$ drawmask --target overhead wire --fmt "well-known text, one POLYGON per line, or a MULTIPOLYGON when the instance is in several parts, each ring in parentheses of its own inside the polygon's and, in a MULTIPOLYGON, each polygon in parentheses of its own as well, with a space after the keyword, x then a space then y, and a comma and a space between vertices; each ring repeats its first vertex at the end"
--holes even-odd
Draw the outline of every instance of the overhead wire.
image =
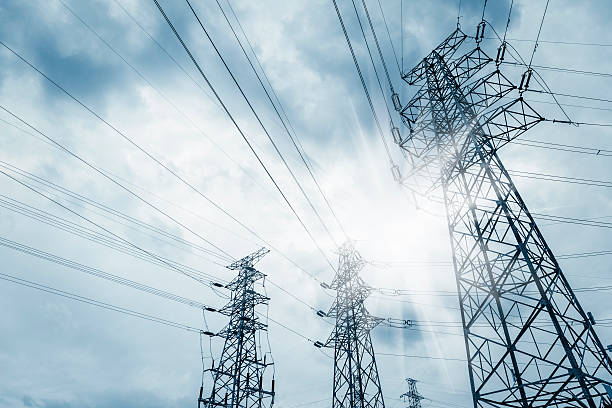
MULTIPOLYGON (((217 5, 234 36, 258 81, 274 110, 291 142, 305 166, 323 198, 334 216, 335 214, 315 177, 311 170, 286 123, 281 114, 253 63, 236 32, 220 2, 216 0, 217 5)), ((280 152, 272 138, 264 127, 264 129, 279 156, 285 165, 302 194, 307 201, 335 246, 339 246, 337 242, 318 211, 306 193, 303 187, 280 152)), ((336 220, 340 226, 339 221, 336 216, 336 220)), ((235 82, 239 87, 237 80, 235 82)), ((341 225, 342 232, 344 230, 341 225)), ((260 120, 260 124, 263 126, 260 120)))
MULTIPOLYGON (((100 301, 73 293, 58 289, 45 285, 0 272, 0 279, 16 284, 59 296, 69 299, 116 312, 175 328, 198 333, 203 331, 187 324, 180 323, 130 309, 118 306, 105 302, 100 301)), ((213 335, 211 334, 201 333, 207 335, 213 335)))
POLYGON ((29 185, 9 174, 1 170, 0 173, 4 175, 36 194, 50 201, 74 215, 111 235, 129 246, 154 258, 174 270, 199 282, 208 286, 212 286, 212 284, 196 276, 166 260, 162 257, 131 242, 114 233, 107 228, 96 222, 80 214, 76 211, 68 207, 57 200, 29 185))
POLYGON ((377 0, 379 8, 386 30, 388 37, 389 42, 394 56, 395 61, 397 65, 398 71, 401 77, 403 73, 401 68, 399 62, 395 48, 390 32, 387 22, 385 14, 380 0, 377 0))
MULTIPOLYGON (((537 41, 540 43, 557 44, 568 45, 589 46, 608 47, 612 47, 612 44, 602 43, 580 42, 563 41, 555 40, 541 40, 541 39, 537 41)), ((508 38, 507 41, 520 42, 534 42, 537 40, 532 39, 528 39, 508 38)), ((487 39, 495 39, 495 37, 484 37, 487 39)))
POLYGON ((45 251, 5 238, 0 236, 0 246, 10 249, 50 262, 103 279, 107 280, 114 283, 129 287, 136 290, 180 303, 196 308, 205 309, 210 312, 215 312, 216 309, 199 301, 182 296, 116 275, 104 271, 45 251))
MULTIPOLYGON (((212 46, 240 93, 273 147, 275 151, 301 192, 324 227, 335 246, 338 246, 334 238, 306 193, 294 173, 291 169, 274 140, 247 96, 227 63, 198 15, 189 0, 185 0, 191 11, 209 42, 212 46)), ((276 181, 260 159, 260 163, 279 192, 311 240, 325 259, 334 272, 335 268, 319 244, 310 230, 305 224, 276 181)))
POLYGON ((507 32, 508 31, 510 22, 511 20, 511 14, 514 0, 511 0, 506 25, 503 38, 503 42, 505 45, 507 32))
MULTIPOLYGON (((89 24, 62 0, 57 0, 89 31, 97 38, 114 54, 124 63, 145 83, 152 89, 181 116, 185 119, 202 135, 229 160, 236 166, 256 184, 260 187, 262 186, 256 178, 236 160, 212 138, 188 115, 157 87, 139 70, 132 64, 114 47, 89 24)), ((114 0, 117 5, 139 26, 141 30, 149 36, 152 40, 189 78, 193 79, 175 59, 160 45, 125 8, 118 0, 114 0)), ((205 93, 212 101, 212 97, 206 92, 205 93)), ((201 85, 196 82, 196 85, 203 89, 201 85)))
POLYGON ((215 208, 227 216, 280 255, 297 268, 315 280, 320 283, 320 281, 316 276, 299 265, 282 251, 265 239, 255 231, 230 213, 230 212, 214 201, 176 172, 162 162, 134 141, 104 119, 89 107, 70 93, 63 87, 3 42, 0 39, 0 44, 16 56, 23 62, 35 71, 74 101, 100 120, 113 131, 126 140, 153 161, 180 181, 190 189, 203 198, 215 208))
MULTIPOLYGON (((275 110, 287 132, 301 159, 309 173, 318 190, 344 236, 348 240, 348 236, 344 227, 340 221, 329 200, 320 185, 314 174, 313 166, 308 159, 307 155, 298 135, 288 115, 259 58, 254 49, 252 44, 231 4, 230 0, 226 0, 228 7, 237 23, 238 27, 246 41, 251 53, 254 57, 273 96, 284 117, 284 121, 279 113, 274 102, 271 102, 275 110), (286 128, 285 121, 294 134, 292 136, 286 128)), ((239 43, 241 43, 232 27, 235 36, 239 43)), ((250 64, 256 74, 257 76, 257 70, 250 64)), ((266 88, 262 83, 262 87, 266 90, 266 88)), ((229 21, 226 16, 229 26, 229 21)), ((247 55, 247 59, 250 61, 247 55)), ((266 92, 269 98, 269 94, 266 92)))
POLYGON ((343 19, 336 0, 332 0, 338 18, 354 63, 371 111, 380 137, 386 151, 389 161, 392 166, 394 165, 389 147, 384 135, 380 123, 364 78, 351 42, 343 19))
MULTIPOLYGON (((87 240, 160 267, 171 270, 175 272, 179 270, 191 275, 197 276, 201 279, 220 280, 216 276, 206 273, 200 270, 165 257, 158 254, 154 257, 148 254, 136 249, 122 241, 112 236, 103 234, 91 229, 72 222, 68 220, 51 214, 47 212, 8 197, 2 196, 6 198, 0 199, 0 207, 4 208, 24 216, 69 233, 73 235, 87 240)), ((213 261, 219 267, 224 265, 213 261)))
MULTIPOLYGON (((117 179, 154 198, 189 214, 199 219, 241 239, 249 242, 253 244, 260 244, 252 239, 241 235, 209 219, 204 217, 200 214, 193 211, 175 202, 169 200, 147 189, 108 170, 98 166, 101 171, 117 179)), ((9 166, 12 170, 16 170, 20 175, 42 183, 43 184, 54 184, 35 175, 6 162, 1 162, 5 166, 9 166)), ((55 148, 58 148, 47 140, 15 124, 0 118, 0 122, 4 123, 16 129, 21 132, 37 139, 55 148)), ((72 191, 71 194, 78 194, 72 191)))
MULTIPOLYGON (((67 154, 75 158, 85 165, 147 205, 166 217, 170 219, 175 223, 193 234, 218 250, 222 253, 228 256, 228 259, 234 259, 231 255, 224 250, 218 247, 198 233, 163 211, 158 207, 143 198, 135 192, 113 178, 102 172, 95 166, 36 128, 3 106, 0 106, 0 108, 36 133, 48 140, 67 154)), ((0 40, 0 44, 37 72, 70 98, 112 129, 116 133, 150 158, 180 179, 184 180, 175 172, 137 144, 123 133, 70 93, 63 87, 37 68, 15 51, 0 40)))
MULTIPOLYGON (((389 118, 392 128, 393 126, 393 118, 388 104, 386 95, 382 86, 381 80, 377 70, 367 37, 357 8, 355 0, 351 0, 353 5, 356 16, 368 53, 377 81, 379 88, 381 92, 381 96, 384 102, 389 118)), ((387 77, 392 91, 393 87, 387 71, 387 77)))
MULTIPOLYGON (((220 257, 214 252, 202 246, 124 213, 99 202, 54 183, 1 160, 0 161, 0 167, 19 175, 25 179, 29 180, 28 183, 33 183, 44 188, 48 192, 52 192, 56 197, 63 196, 66 201, 76 205, 82 206, 92 212, 114 222, 140 232, 177 248, 182 249, 189 248, 210 256, 216 257, 223 262, 228 260, 224 257, 220 257), (179 247, 176 243, 184 245, 179 247)), ((204 259, 217 263, 208 258, 196 253, 204 259)), ((8 197, 0 194, 0 197, 8 197)))
POLYGON ((299 216, 267 168, 258 154, 254 149, 251 143, 217 92, 188 47, 178 32, 160 4, 158 0, 153 0, 164 19, 173 32, 205 81, 223 108, 223 109, 257 160, 288 205, 308 235, 331 268, 334 270, 333 266, 325 253, 314 238, 309 230, 299 216))
POLYGON ((530 59, 528 66, 528 69, 530 69, 532 65, 533 59, 538 46, 538 43, 542 28, 549 4, 550 0, 547 0, 538 31, 538 33, 535 41, 533 50, 530 59))
POLYGON ((390 77, 386 62, 382 52, 378 38, 376 34, 369 11, 367 7, 366 0, 361 1, 365 12, 370 29, 375 42, 376 48, 377 48, 379 57, 382 63, 383 67, 391 92, 394 93, 394 89, 393 84, 390 77))

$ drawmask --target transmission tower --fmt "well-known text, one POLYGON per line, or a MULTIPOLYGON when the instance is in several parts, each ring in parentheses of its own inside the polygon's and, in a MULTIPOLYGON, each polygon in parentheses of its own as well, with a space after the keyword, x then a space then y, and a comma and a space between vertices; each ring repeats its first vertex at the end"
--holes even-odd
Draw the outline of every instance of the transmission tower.
POLYGON ((271 390, 265 390, 263 386, 265 369, 273 363, 267 363, 265 354, 261 355, 258 333, 267 329, 267 325, 261 322, 255 311, 255 306, 267 303, 270 299, 255 291, 255 283, 266 276, 253 267, 269 250, 263 248, 229 265, 227 269, 238 270, 238 275, 225 287, 232 291, 231 300, 219 312, 229 317, 229 322, 226 326, 217 336, 224 337, 225 341, 219 362, 215 367, 214 360, 211 368, 206 370, 212 373, 213 382, 210 397, 202 398, 203 388, 201 386, 198 407, 215 408, 219 407, 232 408, 271 408, 274 402, 274 378, 271 379, 271 390))
POLYGON ((601 407, 612 405, 612 363, 594 329, 595 321, 582 307, 498 155, 499 149, 544 119, 524 99, 525 90, 540 83, 535 72, 529 69, 512 80, 499 70, 504 58, 512 55, 504 42, 490 58, 480 46, 484 31, 484 22, 479 24, 476 45, 458 28, 410 71, 401 76, 408 84, 418 87, 413 98, 399 109, 407 129, 397 141, 411 168, 402 178, 407 186, 428 196, 441 186, 447 214, 474 407, 601 407))
POLYGON ((417 385, 416 387, 417 380, 410 378, 405 378, 408 386, 408 391, 404 393, 400 396, 408 404, 407 408, 421 408, 421 400, 425 398, 417 391, 417 385))
POLYGON ((364 267, 364 262, 359 254, 350 242, 339 248, 339 265, 336 275, 331 284, 327 287, 336 291, 336 299, 326 315, 335 318, 336 322, 334 330, 325 344, 319 343, 314 345, 334 348, 334 367, 332 408, 385 408, 370 332, 375 327, 384 320, 369 314, 364 303, 371 290, 359 276, 359 271, 364 267))

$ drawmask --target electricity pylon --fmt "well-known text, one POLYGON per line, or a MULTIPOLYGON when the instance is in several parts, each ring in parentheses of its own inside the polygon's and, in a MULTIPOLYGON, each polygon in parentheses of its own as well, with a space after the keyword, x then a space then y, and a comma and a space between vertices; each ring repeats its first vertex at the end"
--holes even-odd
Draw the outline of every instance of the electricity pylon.
POLYGON ((325 286, 336 291, 336 299, 326 315, 330 317, 334 317, 336 321, 334 330, 325 344, 319 343, 314 345, 334 348, 334 367, 332 408, 385 408, 370 332, 375 327, 384 320, 369 314, 364 303, 371 290, 359 276, 359 271, 364 267, 364 262, 359 254, 350 242, 339 248, 339 265, 336 275, 331 284, 325 286))
POLYGON ((408 386, 408 391, 402 394, 399 398, 403 398, 404 402, 408 403, 407 408, 421 408, 421 400, 425 398, 418 392, 416 386, 417 380, 410 378, 405 378, 408 386))
POLYGON ((612 405, 612 363, 594 329, 595 321, 582 307, 498 155, 499 149, 544 119, 522 97, 527 88, 538 80, 530 68, 513 81, 499 70, 502 62, 509 52, 504 42, 497 51, 495 60, 487 55, 480 45, 485 27, 481 22, 476 45, 468 45, 467 37, 459 28, 410 71, 401 76, 408 84, 418 86, 414 97, 399 109, 408 129, 396 140, 412 168, 403 180, 412 180, 409 187, 428 195, 441 186, 446 207, 474 406, 479 407, 601 407, 612 405))
POLYGON ((261 249, 229 265, 227 269, 238 270, 238 275, 225 287, 232 291, 231 300, 219 312, 228 316, 230 320, 226 327, 216 335, 225 338, 223 350, 218 364, 212 363, 212 368, 205 370, 212 372, 213 382, 210 397, 202 398, 203 388, 200 389, 200 396, 198 402, 198 407, 215 408, 219 407, 230 408, 271 408, 274 402, 274 379, 272 378, 270 391, 263 388, 265 369, 273 363, 266 363, 266 356, 261 354, 257 335, 259 331, 267 330, 267 324, 261 322, 255 311, 255 306, 267 303, 270 299, 255 291, 255 282, 266 277, 253 267, 268 251, 265 247, 261 249))

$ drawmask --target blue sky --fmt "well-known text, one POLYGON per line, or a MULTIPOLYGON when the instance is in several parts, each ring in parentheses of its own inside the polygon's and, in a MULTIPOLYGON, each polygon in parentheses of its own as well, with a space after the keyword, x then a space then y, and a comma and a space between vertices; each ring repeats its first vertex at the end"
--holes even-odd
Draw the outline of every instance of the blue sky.
MULTIPOLYGON (((0 3, 0 40, 35 65, 130 138, 138 143, 321 281, 331 281, 333 272, 295 219, 197 73, 150 0, 63 1, 107 43, 94 36, 59 0, 22 2, 9 0, 0 3), (125 12, 123 6, 187 73, 184 73, 125 12), (108 48, 108 44, 137 70, 138 74, 108 48)), ((366 259, 380 262, 367 266, 362 277, 373 286, 412 289, 417 291, 454 290, 454 281, 443 209, 429 202, 416 209, 403 189, 395 183, 330 0, 231 2, 234 7, 314 167, 315 174, 345 228, 366 259)), ((0 367, 0 407, 176 407, 194 404, 201 379, 200 340, 197 334, 126 316, 0 280, 0 367)), ((238 258, 260 247, 259 240, 170 175, 4 48, 0 50, 0 104, 131 188, 160 209, 238 258)), ((459 329, 407 331, 378 327, 373 334, 383 388, 389 408, 402 406, 397 398, 404 390, 404 376, 417 378, 427 406, 471 406, 466 366, 464 346, 459 329), (394 354, 448 358, 437 360, 390 356, 394 354)), ((199 245, 208 244, 37 136, 4 111, 0 111, 2 171, 13 165, 199 245)), ((16 213, 1 205, 0 236, 131 279, 218 306, 226 300, 195 281, 16 213)), ((163 5, 231 111, 329 258, 335 263, 334 245, 297 189, 184 3, 164 1, 163 5)), ((3 273, 196 327, 204 326, 200 311, 1 247, 3 273)), ((333 361, 303 339, 271 323, 270 342, 276 365, 277 407, 329 407, 333 361)), ((214 2, 194 2, 208 30, 337 240, 340 232, 282 128, 214 2)), ((383 5, 398 54, 402 28, 404 66, 413 66, 456 27, 457 1, 404 2, 404 22, 399 21, 399 0, 383 0, 383 5)), ((608 188, 518 178, 514 180, 532 212, 608 221, 612 210, 608 188)), ((607 25, 612 11, 607 3, 551 0, 540 38, 557 41, 612 43, 607 25)), ((504 148, 500 155, 509 169, 601 180, 609 179, 612 161, 609 157, 548 150, 516 144, 504 148)), ((222 279, 230 279, 233 274, 190 247, 179 248, 119 222, 102 217, 99 210, 47 190, 61 202, 142 247, 222 279)), ((377 315, 422 320, 458 321, 456 298, 418 295, 392 298, 373 294, 367 306, 377 315)), ((332 301, 317 283, 274 250, 258 264, 271 280, 319 309, 327 310, 332 301)), ((533 64, 607 73, 612 48, 540 43, 533 64)), ((540 221, 540 226, 556 254, 611 250, 610 229, 540 221)), ((270 316, 314 340, 326 340, 332 326, 270 284, 270 316)), ((529 139, 612 150, 610 128, 544 124, 525 135, 529 139)), ((558 92, 606 98, 610 78, 541 71, 549 86, 558 92)), ((562 260, 562 267, 575 288, 609 283, 609 256, 562 260)), ((2 203, 15 200, 91 229, 83 220, 2 175, 2 203)), ((509 39, 535 39, 546 2, 514 1, 509 39)), ((349 2, 339 1, 379 116, 384 117, 384 107, 349 2)), ((567 111, 575 121, 611 123, 608 106, 602 102, 563 99, 567 111)), ((369 5, 395 85, 405 96, 413 92, 400 80, 376 2, 369 5)), ((592 292, 580 297, 583 307, 601 319, 610 317, 609 292, 592 292)), ((509 1, 489 1, 484 17, 500 32, 505 28, 509 1)), ((472 35, 482 12, 482 1, 462 1, 461 24, 472 35)), ((560 112, 543 97, 532 97, 546 117, 560 117, 560 112)), ((222 329, 225 318, 212 314, 206 318, 213 331, 222 329)), ((530 54, 534 43, 510 40, 524 56, 530 54)), ((612 343, 612 329, 603 326, 597 331, 606 344, 612 343)), ((215 340, 212 347, 217 354, 222 342, 215 340)))

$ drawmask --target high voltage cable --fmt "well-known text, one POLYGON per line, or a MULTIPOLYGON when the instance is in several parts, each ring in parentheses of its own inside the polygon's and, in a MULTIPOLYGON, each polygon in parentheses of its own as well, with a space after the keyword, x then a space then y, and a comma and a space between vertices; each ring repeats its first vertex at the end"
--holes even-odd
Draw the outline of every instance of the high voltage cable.
POLYGON ((318 278, 303 268, 281 251, 264 239, 256 232, 241 221, 235 217, 224 208, 208 197, 193 185, 154 156, 125 135, 101 117, 90 108, 70 93, 60 85, 15 51, 8 47, 5 43, 0 40, 0 44, 6 48, 34 70, 93 115, 100 120, 107 126, 120 136, 125 139, 161 167, 207 201, 215 208, 220 211, 253 235, 288 261, 316 281, 320 282, 318 278))
MULTIPOLYGON (((189 0, 185 0, 191 11, 209 42, 213 47, 215 51, 246 103, 269 140, 280 159, 303 195, 320 221, 333 243, 338 246, 334 238, 306 193, 294 173, 289 166, 266 127, 239 83, 210 35, 189 0)), ((304 229, 330 266, 334 271, 334 267, 314 237, 288 199, 261 160, 260 163, 279 192, 304 229)), ((246 52, 241 44, 242 49, 246 56, 246 52)), ((160 4, 155 0, 154 0, 156 4, 160 4)), ((260 83, 263 85, 260 78, 260 83)))
MULTIPOLYGON (((612 47, 612 44, 601 43, 579 42, 564 41, 548 40, 541 40, 541 39, 537 41, 540 43, 556 44, 569 45, 589 46, 608 47, 612 47)), ((508 38, 507 41, 524 42, 536 42, 532 39, 526 39, 508 38)), ((494 37, 484 37, 487 39, 497 39, 494 37)))
POLYGON ((362 0, 362 4, 368 21, 369 26, 373 36, 378 51, 379 57, 381 61, 392 93, 394 93, 393 83, 392 82, 388 70, 387 65, 382 52, 371 18, 367 6, 366 1, 362 0))
MULTIPOLYGON (((77 225, 67 220, 52 215, 41 210, 39 210, 13 199, 9 202, 2 199, 3 195, 0 195, 0 206, 16 212, 30 218, 32 218, 78 236, 119 251, 137 258, 163 267, 164 263, 154 262, 148 257, 144 257, 139 252, 133 251, 130 247, 122 246, 112 239, 112 237, 102 236, 92 230, 77 225)), ((158 256, 167 262, 190 273, 209 279, 213 282, 221 282, 225 285, 227 282, 216 277, 196 269, 161 256, 158 256)), ((285 289, 268 278, 267 281, 289 296, 316 312, 316 308, 286 289, 285 289)), ((224 265, 217 262, 213 262, 219 266, 224 267, 224 265)), ((110 213, 117 211, 110 209, 110 213)))
MULTIPOLYGON (((179 269, 187 274, 195 275, 202 278, 206 278, 214 281, 219 279, 217 277, 201 271, 200 270, 159 255, 153 257, 141 251, 137 250, 117 239, 107 235, 101 234, 89 228, 81 226, 63 218, 51 214, 13 199, 5 200, 0 198, 0 207, 4 208, 22 215, 28 218, 35 220, 98 244, 122 253, 175 272, 179 269)), ((225 265, 215 262, 216 265, 223 267, 225 265)))
POLYGON ((538 43, 542 28, 549 4, 549 0, 547 0, 538 31, 536 39, 534 45, 530 60, 528 65, 528 69, 530 69, 531 68, 533 59, 538 46, 538 43))
POLYGON ((545 94, 549 94, 552 96, 561 96, 579 99, 589 100, 596 101, 604 102, 608 103, 612 103, 612 99, 600 98, 596 97, 584 96, 579 95, 556 92, 555 92, 544 90, 527 89, 528 92, 533 92, 545 94))
POLYGON ((348 236, 343 226, 331 205, 327 197, 314 174, 313 166, 308 159, 304 148, 301 143, 300 139, 283 105, 257 55, 242 25, 231 4, 230 0, 225 0, 230 10, 254 57, 279 107, 285 118, 287 123, 293 132, 293 138, 290 139, 295 143, 293 139, 295 138, 299 147, 295 146, 298 152, 318 190, 339 227, 346 239, 348 239, 348 236))
POLYGON ((549 181, 560 182, 570 184, 576 184, 609 188, 612 188, 612 181, 600 180, 581 178, 553 175, 543 173, 522 171, 514 170, 509 170, 510 174, 516 177, 523 177, 532 179, 549 181))
POLYGON ((123 238, 106 228, 82 215, 49 196, 38 190, 17 179, 11 175, 1 170, 0 173, 4 175, 33 192, 54 203, 67 211, 115 237, 126 244, 140 251, 145 253, 154 258, 167 265, 173 269, 201 283, 208 285, 209 284, 177 267, 163 259, 163 258, 123 238))
MULTIPOLYGON (((612 73, 608 73, 582 70, 568 68, 556 67, 537 65, 532 65, 532 67, 538 69, 551 71, 568 73, 586 75, 601 77, 612 77, 612 73)), ((502 63, 506 65, 517 66, 522 66, 523 64, 515 62, 503 61, 502 63)))
MULTIPOLYGON (((51 142, 66 153, 80 161, 102 176, 162 214, 217 249, 222 253, 228 256, 229 259, 235 259, 222 249, 216 246, 202 236, 160 209, 114 179, 101 171, 96 167, 59 143, 4 107, 0 105, 0 108, 31 129, 51 142)), ((183 180, 179 175, 137 144, 123 133, 70 93, 63 87, 37 68, 15 51, 0 40, 0 44, 37 72, 65 94, 105 124, 124 139, 143 153, 177 177, 183 180)))
POLYGON ((84 303, 120 313, 176 328, 192 332, 201 333, 207 335, 213 335, 212 333, 208 334, 197 328, 184 324, 172 321, 155 316, 143 313, 133 310, 113 305, 109 303, 103 302, 87 297, 79 295, 23 279, 10 275, 4 273, 0 273, 0 279, 34 289, 84 303))
POLYGON ((308 229, 299 217, 270 173, 255 150, 227 107, 218 94, 206 75, 178 32, 169 18, 157 0, 153 0, 158 9, 173 32, 205 81, 217 99, 247 145, 265 171, 268 176, 275 185, 298 219, 303 228, 307 231, 308 235, 315 244, 332 269, 334 270, 333 266, 308 229))
POLYGON ((142 197, 132 190, 103 172, 94 165, 46 134, 9 110, 0 104, 0 109, 4 111, 20 122, 28 127, 41 136, 48 140, 65 153, 81 162, 91 169, 139 200, 175 223, 193 234, 216 249, 225 256, 227 260, 233 260, 234 258, 224 250, 217 246, 207 239, 172 216, 165 212, 160 208, 142 197))
MULTIPOLYGON (((204 247, 140 220, 106 205, 42 178, 8 163, 0 160, 0 167, 13 172, 38 185, 45 187, 47 191, 51 190, 55 192, 59 195, 63 195, 78 201, 82 205, 90 206, 104 212, 105 215, 91 209, 90 211, 107 219, 128 227, 138 230, 136 227, 128 225, 117 220, 117 219, 126 221, 140 228, 154 233, 184 245, 190 248, 212 256, 219 257, 220 260, 227 261, 226 257, 220 257, 215 253, 204 247), (115 217, 111 218, 108 213, 115 217)), ((170 241, 164 241, 165 243, 180 248, 170 241)), ((67 199, 67 201, 75 204, 75 202, 67 199)), ((148 234, 149 236, 161 239, 158 237, 148 234)), ((0 194, 0 197, 7 197, 0 194)))
POLYGON ((370 108, 382 142, 384 146, 391 165, 393 162, 389 147, 385 138, 377 115, 369 92, 362 73, 346 28, 341 14, 337 4, 337 0, 332 0, 338 18, 355 66, 370 108))
MULTIPOLYGON (((167 103, 180 115, 185 119, 201 134, 208 140, 245 174, 258 186, 262 187, 258 180, 238 162, 234 159, 198 125, 182 110, 173 102, 158 88, 154 85, 133 65, 82 18, 62 0, 57 0, 88 30, 95 36, 113 53, 134 72, 144 82, 150 87, 167 103)), ((123 10, 164 52, 167 55, 174 61, 177 66, 191 78, 182 67, 133 17, 117 0, 114 0, 123 10)), ((208 97, 213 98, 205 92, 208 97)), ((202 86, 196 83, 203 90, 202 86)))
MULTIPOLYGON (((368 53, 379 87, 381 94, 381 96, 384 102, 389 118, 392 127, 394 127, 393 122, 391 111, 389 107, 385 93, 383 89, 379 74, 370 48, 358 10, 356 4, 355 0, 351 0, 353 5, 356 16, 368 53)), ((393 88, 387 73, 387 76, 391 85, 391 91, 393 88)))
MULTIPOLYGON (((261 77, 257 71, 252 61, 243 45, 223 8, 218 0, 215 0, 223 16, 248 62, 251 69, 257 77, 258 81, 267 97, 288 136, 302 161, 306 167, 312 179, 317 186, 324 199, 327 203, 333 215, 335 215, 328 202, 311 170, 295 140, 266 87, 261 77)), ((335 246, 338 246, 337 242, 319 213, 283 157, 270 136, 269 138, 300 190, 335 246)))
POLYGON ((388 36, 389 42, 391 46, 397 66, 400 77, 402 76, 402 71, 400 65, 395 48, 393 43, 388 25, 386 19, 382 5, 380 0, 377 0, 378 4, 383 20, 386 30, 388 36))
MULTIPOLYGON (((242 236, 205 217, 177 203, 170 201, 167 199, 114 173, 101 167, 97 167, 103 172, 155 198, 163 202, 179 209, 222 230, 237 237, 255 244, 259 243, 253 240, 253 239, 242 236)), ((52 146, 52 147, 57 148, 57 147, 45 139, 16 125, 1 118, 0 121, 24 133, 52 146)), ((19 173, 26 173, 29 179, 31 177, 44 183, 52 183, 15 166, 2 161, 5 165, 10 166, 13 170, 17 169, 19 173)), ((74 194, 78 193, 72 192, 74 194)))
POLYGON ((205 309, 210 312, 214 312, 217 310, 201 302, 178 295, 128 279, 65 258, 26 245, 15 241, 0 237, 0 245, 10 249, 48 261, 75 270, 103 279, 147 293, 190 306, 196 308, 205 309))

